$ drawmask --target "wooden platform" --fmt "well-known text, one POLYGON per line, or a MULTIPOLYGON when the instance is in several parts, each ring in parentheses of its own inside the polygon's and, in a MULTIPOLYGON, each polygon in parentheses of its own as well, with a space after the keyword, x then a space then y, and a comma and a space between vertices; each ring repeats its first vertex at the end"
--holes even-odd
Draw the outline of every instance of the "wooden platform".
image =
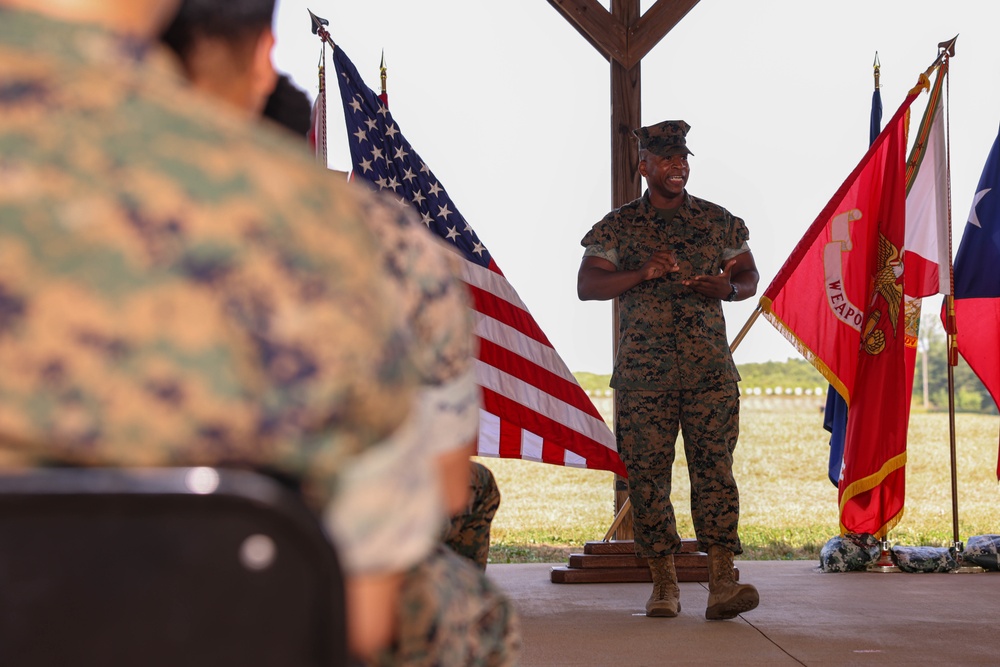
MULTIPOLYGON (((583 553, 570 554, 567 566, 551 567, 550 578, 552 583, 639 583, 652 581, 646 558, 635 556, 633 540, 587 541, 583 553)), ((679 582, 708 582, 707 554, 698 551, 696 539, 684 539, 681 552, 675 555, 675 565, 679 582)), ((737 567, 735 576, 739 579, 739 571, 737 567)))

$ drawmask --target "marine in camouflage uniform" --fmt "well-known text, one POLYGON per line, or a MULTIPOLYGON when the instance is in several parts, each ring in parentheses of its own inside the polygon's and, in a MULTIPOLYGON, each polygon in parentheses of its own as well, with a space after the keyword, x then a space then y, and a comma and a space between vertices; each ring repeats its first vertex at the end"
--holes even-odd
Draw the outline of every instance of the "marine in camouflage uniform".
MULTIPOLYGON (((489 546, 489 527, 499 503, 499 492, 490 470, 478 463, 469 461, 465 467, 469 499, 465 508, 447 520, 448 529, 437 548, 405 573, 396 622, 398 633, 394 643, 371 663, 380 667, 432 667, 440 665, 494 665, 499 667, 517 664, 521 644, 519 620, 509 599, 484 575, 489 546)), ((414 217, 407 215, 405 224, 377 227, 388 263, 395 268, 399 290, 404 296, 401 320, 412 324, 415 336, 411 350, 421 380, 416 409, 417 428, 410 439, 411 460, 426 459, 462 450, 477 436, 481 393, 474 379, 471 316, 466 290, 455 278, 447 289, 448 279, 458 276, 457 256, 443 248, 414 217)), ((378 488, 349 474, 351 488, 359 499, 377 500, 378 488)), ((360 546, 366 557, 376 559, 394 551, 394 545, 370 541, 360 546)), ((375 501, 369 508, 358 507, 364 513, 380 511, 375 501)), ((443 480, 446 485, 458 480, 443 480)))
MULTIPOLYGON (((379 241, 375 263, 398 299, 393 315, 398 331, 408 331, 406 353, 420 384, 416 406, 406 423, 392 434, 384 446, 357 459, 339 480, 341 500, 326 511, 325 520, 337 537, 345 568, 351 573, 405 569, 430 551, 438 533, 428 527, 445 519, 438 494, 393 493, 393 505, 386 504, 385 480, 408 480, 410 485, 437 485, 438 478, 425 443, 430 440, 467 442, 475 438, 478 424, 479 393, 473 374, 474 341, 467 291, 456 277, 450 254, 421 226, 412 210, 395 199, 377 195, 364 200, 363 219, 379 241), (422 536, 398 543, 400 536, 417 533, 422 536)), ((160 38, 180 60, 177 64, 194 89, 236 110, 255 116, 265 105, 265 98, 274 86, 275 74, 270 58, 274 0, 246 0, 238 4, 221 0, 185 0, 160 38)), ((285 88, 286 99, 303 92, 285 88)), ((464 494, 468 485, 462 480, 458 486, 464 494)))
MULTIPOLYGON (((685 189, 688 173, 686 134, 689 126, 682 121, 669 121, 636 131, 640 146, 640 170, 649 187, 642 197, 608 214, 581 240, 585 250, 579 281, 580 298, 618 298, 620 333, 611 385, 617 392, 616 436, 619 452, 628 472, 637 555, 656 560, 680 552, 681 546, 670 496, 675 440, 682 432, 691 486, 691 509, 700 550, 709 551, 716 547, 732 555, 742 551, 738 534, 739 496, 731 465, 739 431, 739 377, 728 346, 721 301, 753 296, 758 277, 747 243, 749 233, 743 221, 716 204, 691 196, 685 189)), ((679 602, 671 608, 650 615, 677 615, 679 602)))
POLYGON ((474 343, 467 289, 457 279, 450 262, 456 259, 425 230, 409 207, 380 196, 368 209, 366 220, 380 240, 380 262, 398 297, 397 324, 413 333, 405 349, 419 380, 414 409, 406 423, 389 437, 394 456, 371 456, 347 470, 341 482, 344 501, 332 506, 326 515, 328 523, 346 546, 345 566, 356 571, 391 568, 420 559, 416 548, 409 552, 396 542, 400 531, 419 530, 424 537, 418 547, 426 555, 438 541, 440 532, 428 531, 423 518, 432 512, 439 527, 447 518, 440 491, 433 495, 433 507, 421 507, 419 493, 408 503, 405 495, 400 494, 391 519, 379 517, 386 511, 384 478, 407 478, 406 469, 429 470, 422 480, 438 488, 440 481, 430 444, 458 448, 476 437, 481 394, 473 370, 474 343), (353 531, 353 527, 389 522, 399 525, 399 531, 353 531))
POLYGON ((475 563, 480 569, 485 570, 488 564, 491 524, 500 504, 501 496, 497 483, 491 471, 480 463, 473 461, 470 482, 470 498, 466 507, 451 518, 443 539, 444 543, 454 551, 475 563))
MULTIPOLYGON (((407 327, 401 326, 402 294, 384 276, 382 248, 364 219, 375 212, 398 218, 366 191, 328 176, 284 135, 255 126, 183 90, 165 66, 138 41, 101 28, 4 8, 0 2, 0 369, 0 465, 7 467, 53 463, 120 466, 227 465, 263 469, 300 483, 306 499, 318 510, 339 504, 346 470, 365 457, 402 460, 406 452, 386 445, 410 412, 417 378, 407 327)), ((382 509, 354 519, 354 534, 372 531, 398 506, 432 508, 438 500, 426 467, 408 460, 402 479, 380 479, 382 509)), ((425 554, 440 533, 440 512, 426 511, 397 526, 395 545, 410 554, 425 554)))

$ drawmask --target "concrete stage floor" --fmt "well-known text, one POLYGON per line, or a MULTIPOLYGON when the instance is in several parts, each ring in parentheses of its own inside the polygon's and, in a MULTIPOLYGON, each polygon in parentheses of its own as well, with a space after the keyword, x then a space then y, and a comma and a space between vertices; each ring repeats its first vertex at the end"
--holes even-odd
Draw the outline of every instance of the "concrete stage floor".
POLYGON ((849 573, 823 574, 813 561, 737 561, 741 582, 754 584, 761 593, 760 607, 730 621, 705 621, 707 583, 680 583, 682 612, 675 618, 645 618, 644 605, 652 584, 552 584, 549 577, 552 564, 488 565, 487 574, 510 596, 521 615, 524 644, 522 667, 594 666, 659 667, 666 665, 1000 665, 1000 573, 967 574, 849 573))

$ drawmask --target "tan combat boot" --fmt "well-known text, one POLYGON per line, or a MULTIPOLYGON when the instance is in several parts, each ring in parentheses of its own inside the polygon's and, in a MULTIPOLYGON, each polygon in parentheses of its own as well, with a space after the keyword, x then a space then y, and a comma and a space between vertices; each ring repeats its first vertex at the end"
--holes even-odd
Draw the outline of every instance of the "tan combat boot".
POLYGON ((650 557, 648 561, 653 581, 653 591, 645 606, 647 616, 654 617, 676 617, 680 610, 679 592, 673 555, 662 557, 650 557))
POLYGON ((736 583, 733 562, 733 552, 720 545, 713 545, 708 548, 709 596, 705 619, 712 620, 732 619, 741 613, 755 609, 759 603, 759 593, 753 585, 736 583))

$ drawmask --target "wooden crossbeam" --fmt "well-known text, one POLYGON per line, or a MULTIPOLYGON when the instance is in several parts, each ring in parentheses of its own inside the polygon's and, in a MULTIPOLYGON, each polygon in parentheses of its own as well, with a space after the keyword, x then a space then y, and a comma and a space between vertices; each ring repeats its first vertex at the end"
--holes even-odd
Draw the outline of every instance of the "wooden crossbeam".
POLYGON ((699 0, 659 0, 639 17, 638 3, 631 0, 613 2, 611 12, 596 0, 548 0, 551 4, 607 60, 616 62, 627 70, 637 65, 654 46, 697 4, 699 0))

